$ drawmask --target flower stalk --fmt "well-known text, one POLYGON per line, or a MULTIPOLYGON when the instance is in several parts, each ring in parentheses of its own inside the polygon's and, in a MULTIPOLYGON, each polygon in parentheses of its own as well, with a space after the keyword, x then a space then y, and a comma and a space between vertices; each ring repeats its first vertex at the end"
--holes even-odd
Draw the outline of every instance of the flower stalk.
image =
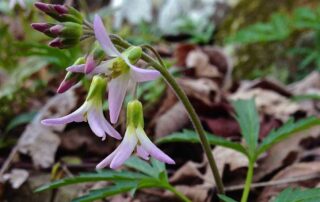
MULTIPOLYGON (((160 64, 147 54, 143 52, 141 58, 143 60, 153 66, 157 70, 158 70, 170 86, 174 91, 179 99, 183 104, 187 111, 190 119, 196 131, 199 136, 202 146, 206 155, 212 172, 216 183, 217 189, 218 194, 224 194, 224 189, 222 181, 214 157, 212 153, 211 148, 200 120, 188 98, 185 93, 181 88, 172 75, 167 71, 166 67, 160 64)), ((126 49, 132 45, 119 37, 112 34, 112 42, 117 45, 126 49)))

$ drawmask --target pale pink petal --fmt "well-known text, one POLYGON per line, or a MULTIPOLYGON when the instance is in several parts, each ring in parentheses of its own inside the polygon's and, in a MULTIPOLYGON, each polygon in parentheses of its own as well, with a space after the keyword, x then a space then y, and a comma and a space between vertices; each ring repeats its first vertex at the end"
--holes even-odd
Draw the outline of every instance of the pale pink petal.
POLYGON ((16 0, 10 0, 9 3, 9 8, 12 9, 13 9, 16 4, 16 0))
POLYGON ((117 153, 119 149, 119 147, 117 148, 110 154, 104 159, 96 166, 96 169, 101 169, 106 167, 109 166, 114 157, 117 153))
POLYGON ((116 49, 111 40, 109 37, 109 36, 99 15, 95 15, 94 22, 94 31, 96 38, 99 42, 101 46, 104 50, 107 55, 112 57, 116 57, 121 55, 117 49, 116 49))
POLYGON ((139 126, 136 130, 136 133, 140 143, 141 143, 141 146, 152 156, 156 159, 163 162, 170 164, 175 164, 175 161, 173 160, 152 143, 145 133, 143 129, 140 127, 139 126))
POLYGON ((116 169, 119 167, 130 157, 134 150, 137 144, 138 140, 135 134, 134 133, 134 129, 132 129, 128 128, 125 135, 123 140, 121 143, 118 148, 119 148, 117 152, 112 161, 111 160, 110 168, 115 169, 116 169))
POLYGON ((121 109, 126 93, 128 87, 129 79, 130 81, 129 74, 123 74, 118 77, 114 79, 111 80, 108 86, 109 91, 108 94, 109 107, 110 115, 110 120, 113 124, 117 122, 121 109))
POLYGON ((96 65, 93 55, 89 55, 86 60, 85 66, 84 71, 85 69, 85 74, 87 74, 93 71, 96 65))
POLYGON ((56 118, 46 119, 41 121, 42 124, 45 125, 49 126, 53 125, 66 124, 72 122, 80 122, 84 121, 84 117, 83 116, 85 112, 86 107, 83 104, 82 106, 72 113, 68 115, 62 117, 56 118))
POLYGON ((22 8, 26 8, 26 4, 25 4, 24 0, 18 0, 19 3, 22 8))
POLYGON ((137 148, 137 155, 143 159, 145 160, 149 160, 149 153, 140 145, 138 145, 137 148))
POLYGON ((115 130, 111 125, 105 118, 102 111, 103 110, 99 111, 99 113, 100 119, 99 117, 100 122, 101 123, 99 123, 105 132, 112 137, 113 137, 120 140, 121 138, 122 140, 122 138, 118 131, 115 130))
POLYGON ((77 73, 84 73, 85 71, 85 64, 82 64, 78 65, 73 65, 66 68, 67 71, 77 73))
POLYGON ((159 78, 161 74, 160 73, 160 72, 156 70, 152 70, 139 68, 133 65, 130 65, 131 69, 131 77, 134 81, 139 82, 143 82, 155 80, 159 78))
POLYGON ((105 133, 100 124, 101 122, 99 114, 97 110, 95 109, 91 109, 93 110, 88 111, 87 116, 88 122, 91 129, 97 136, 102 138, 102 140, 105 140, 106 136, 105 133))

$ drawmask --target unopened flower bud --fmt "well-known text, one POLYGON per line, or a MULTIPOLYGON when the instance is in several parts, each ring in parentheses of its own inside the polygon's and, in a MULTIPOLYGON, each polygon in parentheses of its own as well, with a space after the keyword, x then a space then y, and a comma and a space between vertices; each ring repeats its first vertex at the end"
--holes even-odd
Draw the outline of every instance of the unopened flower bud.
POLYGON ((86 60, 85 67, 85 74, 88 74, 92 72, 96 66, 96 65, 93 55, 90 54, 87 58, 86 60))
POLYGON ((72 47, 78 44, 79 43, 79 39, 67 38, 62 38, 58 37, 53 40, 49 42, 49 46, 57 48, 64 49, 72 47))
POLYGON ((68 6, 56 4, 47 4, 39 2, 36 2, 34 5, 40 10, 44 12, 48 15, 57 20, 61 22, 73 22, 77 23, 82 24, 83 18, 80 12, 73 8, 68 6))
POLYGON ((85 76, 82 74, 75 73, 69 72, 68 71, 64 79, 60 84, 60 85, 57 90, 57 93, 63 93, 70 89, 73 86, 83 78, 85 76))
POLYGON ((64 27, 63 26, 59 24, 60 25, 55 25, 50 28, 50 32, 55 35, 57 36, 61 34, 62 30, 64 27))
POLYGON ((123 52, 123 56, 128 58, 130 62, 130 63, 134 64, 141 58, 142 52, 142 48, 138 46, 132 46, 130 47, 123 52))
POLYGON ((46 23, 32 23, 31 25, 33 29, 34 29, 45 34, 50 37, 55 37, 56 35, 51 32, 50 29, 50 28, 54 26, 54 24, 46 23))

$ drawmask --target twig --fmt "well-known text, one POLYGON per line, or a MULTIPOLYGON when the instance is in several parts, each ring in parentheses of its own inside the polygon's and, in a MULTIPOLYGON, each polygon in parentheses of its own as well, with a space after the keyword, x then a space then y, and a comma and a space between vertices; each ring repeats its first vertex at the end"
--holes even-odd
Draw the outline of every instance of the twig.
MULTIPOLYGON (((279 185, 291 183, 302 181, 306 181, 307 180, 320 178, 320 174, 318 173, 310 175, 304 175, 290 178, 286 178, 284 179, 271 181, 265 182, 256 183, 252 183, 251 188, 251 189, 254 188, 262 187, 279 185)), ((231 191, 242 190, 244 187, 244 185, 238 185, 234 186, 230 186, 225 188, 226 191, 231 191)))
POLYGON ((2 166, 0 172, 0 180, 2 179, 3 175, 10 166, 10 165, 18 150, 18 143, 11 151, 8 157, 2 166))

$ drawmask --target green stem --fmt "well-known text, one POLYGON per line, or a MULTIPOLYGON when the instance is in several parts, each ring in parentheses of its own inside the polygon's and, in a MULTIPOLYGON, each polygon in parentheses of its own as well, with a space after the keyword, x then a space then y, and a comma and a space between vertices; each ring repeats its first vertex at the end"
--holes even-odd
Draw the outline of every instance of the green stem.
MULTIPOLYGON (((206 155, 215 180, 218 194, 224 194, 224 189, 222 181, 215 161, 212 153, 210 145, 207 139, 206 134, 203 128, 200 120, 193 107, 190 102, 185 93, 178 84, 175 79, 168 71, 165 67, 161 65, 151 57, 143 52, 142 59, 146 62, 152 65, 155 69, 159 71, 167 82, 169 84, 185 107, 189 115, 191 121, 196 131, 199 136, 202 146, 206 155)), ((116 36, 112 35, 112 41, 116 44, 125 48, 133 46, 127 42, 116 36)))
POLYGON ((189 199, 183 194, 175 189, 173 186, 170 185, 166 186, 167 187, 165 188, 169 190, 177 196, 177 197, 181 199, 181 201, 188 202, 193 202, 189 199))
POLYGON ((242 196, 241 201, 242 202, 247 202, 251 186, 252 180, 254 169, 254 161, 250 160, 249 161, 249 165, 246 178, 245 185, 242 196))

